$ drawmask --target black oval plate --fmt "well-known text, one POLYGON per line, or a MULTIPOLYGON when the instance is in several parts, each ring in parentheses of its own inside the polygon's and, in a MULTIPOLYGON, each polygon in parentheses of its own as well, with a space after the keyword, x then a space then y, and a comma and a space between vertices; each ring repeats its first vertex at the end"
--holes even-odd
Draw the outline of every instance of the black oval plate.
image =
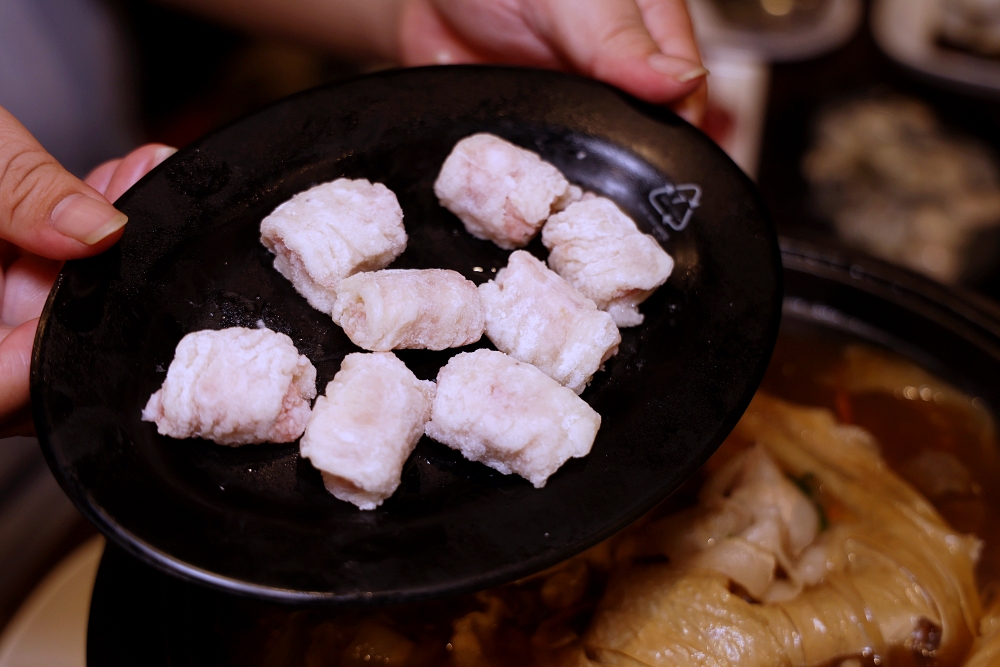
MULTIPOLYGON (((99 257, 67 263, 43 312, 35 344, 30 390, 36 427, 49 464, 72 500, 105 534, 134 555, 170 573, 242 594, 287 601, 342 603, 395 603, 485 587, 537 571, 597 542, 631 522, 680 485, 720 444, 747 406, 773 349, 780 312, 780 263, 776 239, 753 185, 712 141, 668 111, 643 104, 604 84, 551 72, 493 67, 435 67, 385 72, 299 94, 219 131, 177 153, 117 201, 131 220, 119 245, 99 257), (259 323, 288 334, 316 366, 320 391, 337 371, 344 355, 357 350, 329 317, 315 310, 272 267, 272 258, 259 242, 259 220, 298 191, 342 176, 384 182, 400 198, 410 242, 393 266, 453 268, 480 284, 506 263, 507 252, 467 234, 458 220, 438 205, 431 184, 455 141, 480 130, 492 132, 540 153, 573 181, 616 200, 644 230, 657 236, 677 262, 671 279, 644 306, 645 324, 624 331, 620 352, 582 395, 604 418, 590 456, 570 461, 539 491, 519 477, 501 475, 425 438, 406 463, 398 491, 375 511, 363 512, 328 495, 317 471, 297 454, 297 444, 223 447, 199 440, 176 441, 158 435, 153 424, 140 422, 140 409, 162 382, 179 338, 190 331, 259 323)), ((399 355, 420 378, 431 378, 454 351, 403 351, 399 355)), ((528 249, 545 257, 538 241, 528 249)))

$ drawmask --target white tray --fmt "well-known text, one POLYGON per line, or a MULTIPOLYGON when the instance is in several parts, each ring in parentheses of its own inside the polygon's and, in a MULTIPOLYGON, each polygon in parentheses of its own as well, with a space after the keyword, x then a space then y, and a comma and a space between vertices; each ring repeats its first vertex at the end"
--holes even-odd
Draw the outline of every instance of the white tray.
POLYGON ((1000 93, 1000 61, 939 47, 936 42, 939 20, 939 0, 876 0, 871 11, 871 26, 874 37, 881 49, 890 57, 903 65, 944 82, 972 88, 992 94, 1000 93))

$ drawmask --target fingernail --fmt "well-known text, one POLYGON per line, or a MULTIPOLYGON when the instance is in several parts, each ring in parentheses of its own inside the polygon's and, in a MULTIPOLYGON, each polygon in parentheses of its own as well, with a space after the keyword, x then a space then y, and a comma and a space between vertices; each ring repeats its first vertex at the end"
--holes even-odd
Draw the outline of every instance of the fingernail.
POLYGON ((89 245, 94 245, 125 225, 128 220, 127 216, 108 204, 82 194, 72 194, 60 202, 53 211, 51 221, 52 227, 60 233, 89 245))
POLYGON ((684 59, 657 53, 648 57, 647 62, 651 68, 674 79, 680 83, 685 83, 701 77, 707 76, 709 72, 706 68, 684 59))
POLYGON ((157 166, 173 154, 177 152, 178 149, 170 146, 164 146, 154 151, 153 162, 153 167, 157 166))

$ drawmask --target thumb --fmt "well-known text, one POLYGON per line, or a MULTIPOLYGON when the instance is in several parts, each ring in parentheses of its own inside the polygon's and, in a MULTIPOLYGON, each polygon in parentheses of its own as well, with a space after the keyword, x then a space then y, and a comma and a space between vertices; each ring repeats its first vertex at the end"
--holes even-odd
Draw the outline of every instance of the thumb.
POLYGON ((576 70, 617 86, 647 101, 658 104, 676 103, 697 90, 708 73, 701 63, 693 43, 693 36, 689 37, 690 48, 670 49, 671 53, 664 53, 650 32, 640 9, 634 0, 608 0, 604 2, 587 4, 584 12, 575 4, 578 0, 552 0, 536 5, 535 23, 560 46, 564 57, 576 70))
POLYGON ((0 237, 30 252, 53 259, 72 259, 92 255, 102 251, 116 242, 128 218, 116 209, 98 192, 65 170, 9 112, 0 107, 0 237))

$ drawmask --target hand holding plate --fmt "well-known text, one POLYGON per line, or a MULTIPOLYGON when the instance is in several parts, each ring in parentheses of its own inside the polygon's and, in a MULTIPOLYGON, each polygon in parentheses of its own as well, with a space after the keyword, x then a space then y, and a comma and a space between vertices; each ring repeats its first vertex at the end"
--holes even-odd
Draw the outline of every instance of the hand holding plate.
POLYGON ((467 63, 497 63, 558 69, 593 77, 621 88, 638 97, 657 104, 667 104, 688 121, 697 124, 704 115, 707 71, 702 66, 688 13, 682 0, 611 0, 580 3, 576 0, 517 0, 505 3, 492 0, 407 0, 400 21, 399 56, 404 65, 467 63))
POLYGON ((0 286, 3 295, 0 310, 0 436, 33 432, 28 408, 28 375, 32 345, 39 316, 63 260, 84 257, 102 252, 116 242, 128 218, 109 203, 175 150, 161 145, 148 145, 138 149, 125 158, 103 164, 83 182, 65 170, 9 112, 0 107, 0 286))

